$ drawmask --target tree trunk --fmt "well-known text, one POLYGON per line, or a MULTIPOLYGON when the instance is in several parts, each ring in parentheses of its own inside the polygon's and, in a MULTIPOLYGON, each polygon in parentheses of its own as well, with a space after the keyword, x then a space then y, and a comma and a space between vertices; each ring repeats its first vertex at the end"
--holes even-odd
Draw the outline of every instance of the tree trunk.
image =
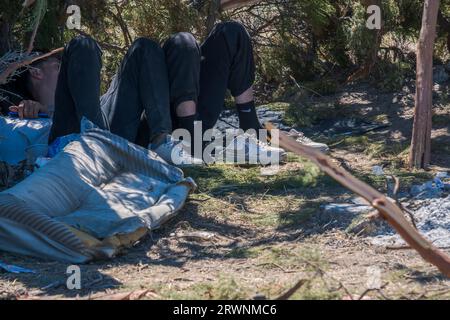
POLYGON ((432 108, 433 64, 433 59, 434 43, 436 35, 436 25, 440 0, 425 0, 420 35, 417 47, 416 95, 415 96, 415 111, 412 140, 409 158, 409 166, 416 169, 427 168, 430 162, 431 146, 432 108))

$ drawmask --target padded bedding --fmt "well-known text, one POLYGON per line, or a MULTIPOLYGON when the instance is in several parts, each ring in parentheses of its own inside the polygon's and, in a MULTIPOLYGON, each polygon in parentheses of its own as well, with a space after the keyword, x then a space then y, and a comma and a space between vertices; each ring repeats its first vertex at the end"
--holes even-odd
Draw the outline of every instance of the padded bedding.
POLYGON ((69 144, 54 159, 17 185, 0 193, 0 250, 38 257, 75 263, 83 263, 97 259, 112 258, 125 247, 131 245, 142 237, 150 230, 155 229, 172 217, 181 209, 188 195, 196 186, 192 179, 184 177, 181 170, 166 163, 153 152, 130 143, 126 140, 100 129, 91 127, 83 132, 77 140, 69 144))

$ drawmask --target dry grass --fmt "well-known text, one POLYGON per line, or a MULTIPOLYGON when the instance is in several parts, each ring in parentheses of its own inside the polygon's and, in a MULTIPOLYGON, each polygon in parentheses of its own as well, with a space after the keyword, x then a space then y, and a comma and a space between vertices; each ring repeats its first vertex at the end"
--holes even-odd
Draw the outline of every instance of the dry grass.
MULTIPOLYGON (((319 171, 308 162, 296 157, 290 157, 290 162, 283 166, 279 175, 269 177, 261 176, 259 167, 213 166, 185 171, 200 185, 198 192, 191 195, 187 205, 176 218, 121 256, 111 261, 102 261, 82 266, 82 291, 72 291, 65 289, 66 265, 0 253, 0 260, 34 269, 38 275, 0 273, 0 296, 10 298, 26 294, 56 297, 72 297, 104 292, 124 292, 143 289, 150 289, 158 299, 232 299, 251 298, 258 294, 270 299, 278 297, 302 278, 308 281, 291 298, 296 299, 349 299, 353 298, 388 299, 450 299, 449 281, 440 276, 434 267, 425 262, 412 250, 391 250, 373 247, 362 238, 346 232, 355 217, 325 214, 321 209, 322 204, 348 199, 352 195, 319 171), (381 289, 367 291, 368 270, 375 267, 381 272, 381 289), (212 236, 207 239, 187 237, 187 232, 207 232, 212 236)), ((392 159, 401 156, 405 149, 401 141, 391 146, 382 146, 371 137, 355 139, 365 147, 355 148, 355 142, 348 141, 334 147, 331 153, 342 165, 381 190, 384 190, 384 179, 368 174, 372 165, 381 163, 388 172, 399 176, 405 189, 411 184, 429 179, 432 172, 408 172, 400 163, 392 165, 392 159)), ((391 130, 405 131, 400 125, 403 121, 394 122, 387 111, 392 123, 391 130)), ((388 139, 390 133, 378 133, 378 139, 388 139)), ((365 99, 379 99, 369 95, 365 99)), ((381 107, 377 106, 378 115, 381 107)))

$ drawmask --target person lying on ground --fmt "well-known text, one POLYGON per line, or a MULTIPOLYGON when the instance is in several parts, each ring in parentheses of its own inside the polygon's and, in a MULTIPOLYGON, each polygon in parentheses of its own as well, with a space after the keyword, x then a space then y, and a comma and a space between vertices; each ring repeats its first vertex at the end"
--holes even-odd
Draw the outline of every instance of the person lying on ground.
POLYGON ((53 142, 56 138, 80 132, 80 123, 83 116, 102 129, 106 129, 135 143, 146 146, 150 143, 156 153, 168 162, 172 162, 171 155, 173 151, 178 155, 180 164, 194 162, 189 154, 183 153, 178 141, 174 140, 171 136, 172 129, 169 105, 169 90, 164 50, 155 42, 145 38, 140 38, 133 42, 125 56, 116 75, 113 79, 107 92, 100 97, 100 71, 102 67, 101 50, 94 38, 79 36, 70 41, 63 51, 61 62, 53 57, 39 61, 30 67, 25 77, 25 86, 33 99, 23 101, 16 106, 11 106, 10 110, 18 113, 20 118, 36 118, 39 113, 47 113, 53 120, 49 136, 49 143, 53 142))
MULTIPOLYGON (((117 74, 113 79, 107 93, 100 97, 101 49, 91 37, 76 37, 65 47, 60 68, 58 59, 50 58, 37 62, 28 72, 26 86, 34 99, 24 101, 10 110, 18 112, 20 117, 34 118, 39 112, 46 113, 53 117, 53 125, 50 134, 50 143, 57 137, 80 131, 80 120, 84 116, 101 128, 108 129, 130 141, 154 149, 165 161, 172 162, 174 154, 177 164, 202 164, 201 159, 193 158, 181 145, 170 136, 172 127, 186 129, 194 138, 194 121, 202 121, 203 133, 215 125, 223 108, 226 91, 230 90, 235 99, 241 129, 245 131, 250 129, 257 130, 262 129, 256 113, 253 95, 253 84, 255 76, 255 67, 250 36, 244 27, 236 21, 218 23, 201 46, 191 33, 176 33, 161 46, 149 39, 139 38, 133 43, 124 58, 117 74)), ((277 153, 281 160, 285 155, 284 151, 250 139, 246 141, 245 158, 258 159, 261 153, 277 153)), ((321 148, 320 144, 309 142, 311 146, 321 148)))

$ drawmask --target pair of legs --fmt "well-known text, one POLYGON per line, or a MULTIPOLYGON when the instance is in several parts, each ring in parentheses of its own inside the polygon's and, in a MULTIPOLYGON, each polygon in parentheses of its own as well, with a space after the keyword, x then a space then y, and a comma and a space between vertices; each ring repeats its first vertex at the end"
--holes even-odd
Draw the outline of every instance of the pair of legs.
POLYGON ((129 49, 122 62, 118 72, 114 78, 106 94, 100 97, 100 73, 102 65, 101 59, 102 53, 98 45, 91 37, 76 37, 69 42, 64 51, 55 96, 55 111, 49 139, 51 143, 55 138, 80 131, 80 123, 82 116, 86 117, 102 129, 109 129, 114 133, 136 143, 144 144, 171 133, 172 129, 169 108, 169 85, 164 52, 158 44, 148 39, 142 38, 137 39, 129 49))
POLYGON ((162 48, 152 40, 140 38, 133 43, 124 58, 117 74, 114 78, 106 94, 100 98, 100 89, 101 51, 97 43, 90 37, 78 37, 73 39, 64 50, 55 98, 55 112, 50 137, 50 143, 57 137, 80 131, 80 120, 84 116, 101 128, 106 129, 133 142, 145 145, 171 133, 173 124, 175 128, 183 128, 192 132, 195 119, 202 121, 204 130, 212 128, 216 123, 223 108, 226 91, 230 90, 237 103, 241 129, 260 128, 254 107, 252 86, 254 81, 255 71, 251 41, 248 33, 242 25, 236 22, 225 22, 217 25, 200 47, 191 33, 178 33, 166 41, 162 48))
POLYGON ((252 86, 255 78, 255 68, 252 44, 249 34, 241 24, 236 22, 224 22, 216 25, 203 44, 199 45, 191 33, 179 33, 174 35, 166 41, 163 47, 166 57, 169 78, 171 111, 174 128, 184 128, 192 133, 194 120, 201 120, 204 130, 212 128, 216 123, 223 108, 226 92, 228 88, 234 97, 237 105, 241 128, 245 130, 250 129, 258 129, 260 125, 257 119, 253 101, 253 90, 252 86))

